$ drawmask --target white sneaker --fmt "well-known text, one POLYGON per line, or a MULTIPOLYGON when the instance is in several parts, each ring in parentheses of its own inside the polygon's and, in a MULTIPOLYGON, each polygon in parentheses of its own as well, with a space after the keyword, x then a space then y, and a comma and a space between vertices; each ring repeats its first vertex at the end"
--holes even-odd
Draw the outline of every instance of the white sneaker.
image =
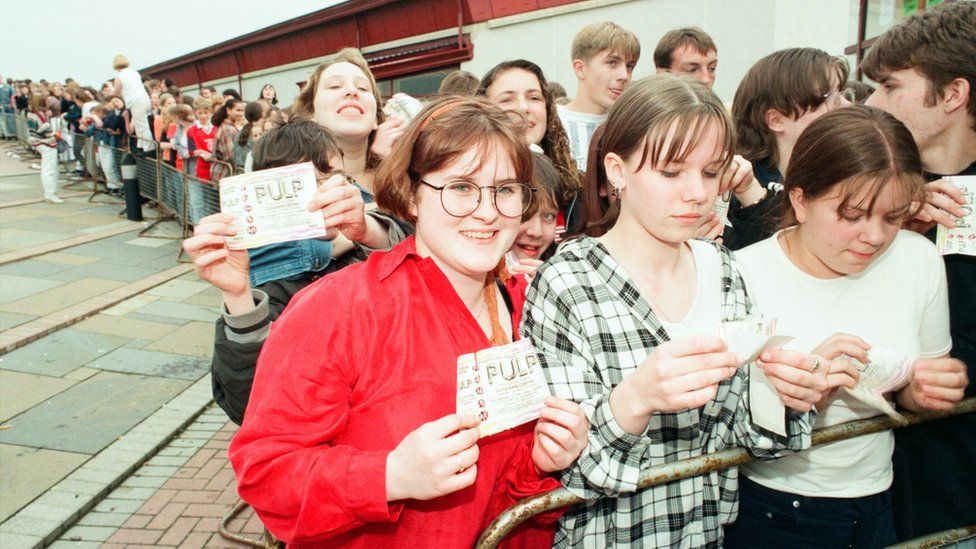
POLYGON ((42 167, 38 164, 31 164, 30 167, 30 169, 36 170, 40 170, 41 168, 42 167))
POLYGON ((64 202, 65 201, 56 195, 52 194, 47 194, 44 196, 44 200, 55 204, 59 204, 64 202))

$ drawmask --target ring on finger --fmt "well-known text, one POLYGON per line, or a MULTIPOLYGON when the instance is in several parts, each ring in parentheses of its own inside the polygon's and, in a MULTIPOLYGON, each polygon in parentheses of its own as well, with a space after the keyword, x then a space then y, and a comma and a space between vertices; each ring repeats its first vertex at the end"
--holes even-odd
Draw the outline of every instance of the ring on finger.
POLYGON ((458 466, 457 470, 455 474, 460 474, 464 472, 466 468, 467 467, 464 467, 459 456, 455 456, 458 466))
POLYGON ((822 363, 820 356, 814 355, 814 365, 810 371, 813 373, 817 372, 820 368, 822 363))

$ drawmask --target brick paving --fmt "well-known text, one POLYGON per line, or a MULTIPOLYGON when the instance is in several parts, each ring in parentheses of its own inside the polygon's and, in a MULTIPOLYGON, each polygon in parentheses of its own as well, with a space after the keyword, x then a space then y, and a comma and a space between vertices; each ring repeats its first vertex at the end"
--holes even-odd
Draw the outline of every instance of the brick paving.
MULTIPOLYGON (((84 200, 85 193, 63 192, 64 204, 43 203, 38 171, 26 169, 27 159, 7 155, 15 146, 0 142, 0 370, 0 548, 98 547, 128 522, 160 490, 191 490, 165 483, 193 471, 180 469, 228 423, 222 413, 200 416, 212 402, 211 381, 207 374, 219 293, 192 273, 192 265, 178 263, 180 227, 173 223, 156 225, 159 238, 145 238, 135 233, 146 224, 120 220, 118 203, 84 200)), ((206 509, 192 505, 218 505, 217 498, 174 493, 177 501, 141 526, 140 542, 175 547, 209 542, 220 519, 201 515, 206 509)), ((192 488, 211 492, 232 481, 218 462, 201 472, 192 488)), ((196 460, 209 462, 219 453, 210 447, 196 460)), ((230 434, 218 436, 215 442, 225 444, 230 434)))
MULTIPOLYGON (((248 545, 223 538, 218 532, 220 520, 239 502, 233 472, 226 456, 229 442, 237 428, 213 405, 182 433, 111 493, 91 512, 85 515, 51 547, 101 547, 111 549, 126 547, 242 548, 248 545)), ((228 523, 228 531, 259 541, 264 527, 251 509, 247 508, 228 523)))

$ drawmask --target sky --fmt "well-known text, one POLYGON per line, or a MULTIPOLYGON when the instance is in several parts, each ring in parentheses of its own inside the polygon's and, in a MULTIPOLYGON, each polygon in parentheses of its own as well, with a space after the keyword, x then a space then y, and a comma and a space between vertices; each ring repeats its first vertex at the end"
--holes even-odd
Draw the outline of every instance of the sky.
POLYGON ((136 70, 269 26, 337 4, 342 0, 282 0, 258 2, 253 0, 114 0, 29 0, 15 3, 17 8, 5 10, 10 17, 4 17, 0 29, 0 74, 5 78, 58 81, 71 77, 82 84, 97 87, 103 81, 114 77, 111 60, 118 53, 124 54, 136 70))

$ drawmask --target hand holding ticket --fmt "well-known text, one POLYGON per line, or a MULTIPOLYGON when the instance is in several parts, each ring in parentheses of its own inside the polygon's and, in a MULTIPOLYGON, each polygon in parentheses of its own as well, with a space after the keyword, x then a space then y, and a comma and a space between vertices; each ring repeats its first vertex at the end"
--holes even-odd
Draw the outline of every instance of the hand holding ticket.
POLYGON ((723 322, 718 328, 718 334, 726 343, 729 350, 737 353, 741 364, 748 367, 750 381, 749 386, 750 412, 753 423, 768 431, 786 436, 786 408, 772 382, 766 376, 762 369, 756 366, 755 362, 763 351, 770 348, 781 347, 793 339, 791 336, 775 335, 776 320, 761 316, 748 318, 738 321, 723 322))
POLYGON ((976 256, 976 199, 976 176, 956 176, 946 179, 961 190, 965 204, 960 207, 963 215, 955 218, 955 228, 949 229, 940 224, 937 230, 936 244, 941 255, 960 254, 976 256))
POLYGON ((474 415, 480 419, 479 428, 482 438, 534 420, 539 417, 546 398, 550 396, 548 386, 541 369, 535 349, 530 340, 524 339, 507 345, 489 348, 470 354, 459 356, 457 363, 457 414, 462 415, 474 415))
POLYGON ((854 359, 850 359, 860 372, 860 377, 853 389, 842 388, 857 400, 874 408, 898 420, 904 420, 903 416, 897 412, 891 404, 884 396, 887 393, 900 389, 909 383, 911 376, 914 361, 908 357, 894 351, 875 347, 867 352, 868 359, 867 363, 862 363, 854 359))
POLYGON ((250 249, 270 244, 326 236, 326 229, 321 213, 309 212, 307 206, 316 193, 316 179, 314 166, 310 162, 223 178, 220 182, 220 198, 221 212, 233 215, 236 234, 227 238, 228 248, 234 250, 250 249))
POLYGON ((721 323, 718 328, 718 336, 726 342, 729 351, 737 353, 742 366, 756 361, 761 353, 768 348, 781 347, 793 339, 791 336, 775 335, 776 325, 776 320, 761 316, 759 317, 750 317, 737 321, 729 321, 721 323))

